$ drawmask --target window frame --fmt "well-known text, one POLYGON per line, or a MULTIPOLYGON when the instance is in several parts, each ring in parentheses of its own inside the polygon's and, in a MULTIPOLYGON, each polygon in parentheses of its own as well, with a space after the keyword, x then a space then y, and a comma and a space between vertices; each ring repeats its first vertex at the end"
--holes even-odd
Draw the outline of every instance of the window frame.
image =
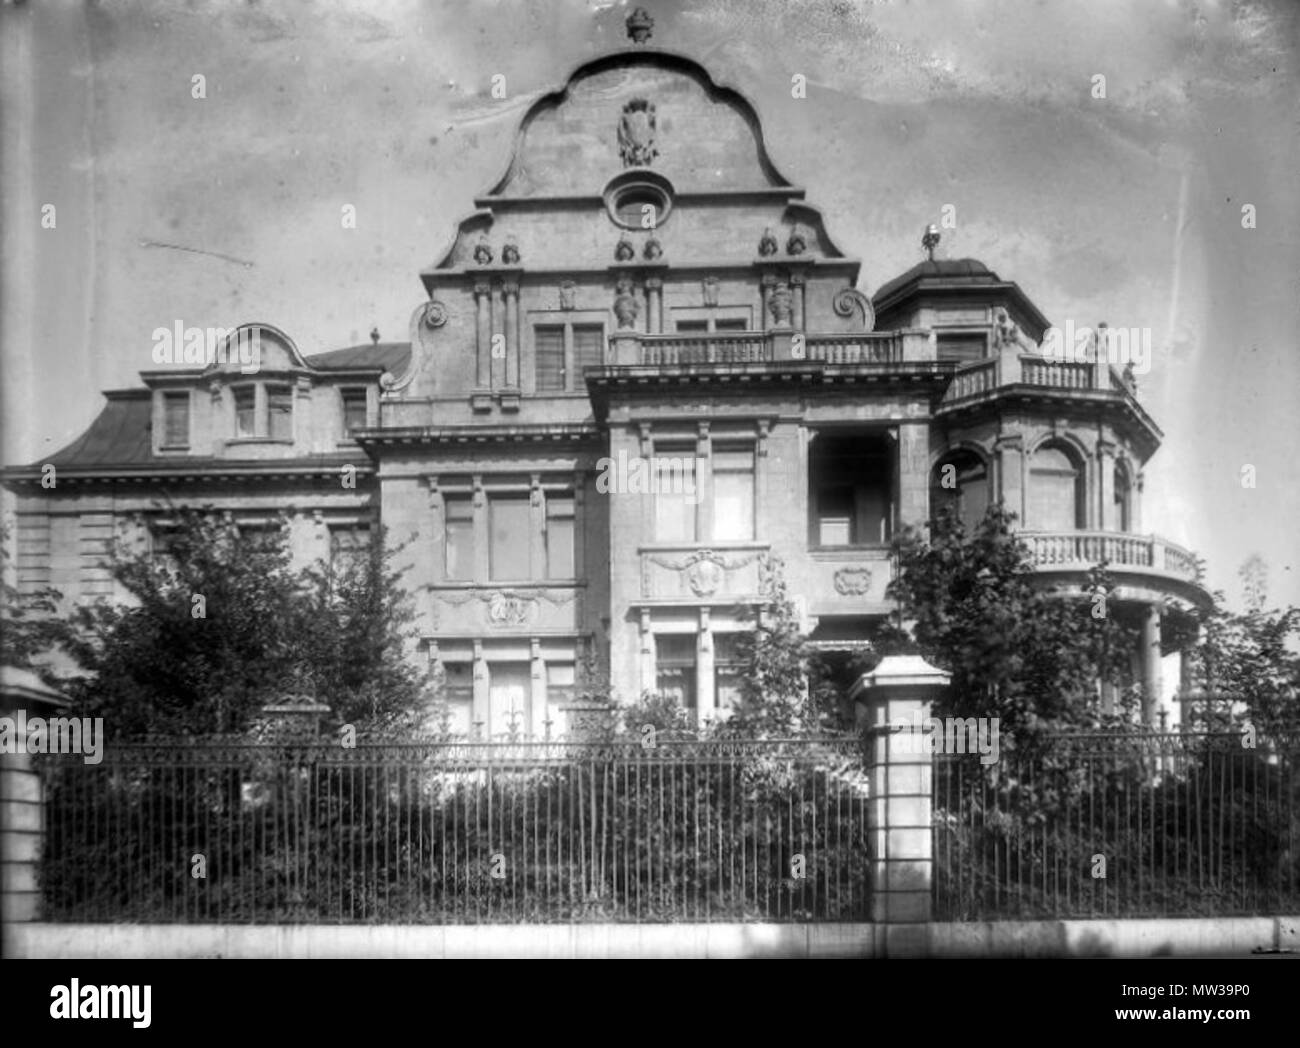
POLYGON ((184 450, 191 446, 193 438, 193 394, 191 390, 163 390, 161 397, 161 431, 159 443, 160 450, 184 450), (184 441, 174 441, 170 439, 170 405, 184 405, 184 441))

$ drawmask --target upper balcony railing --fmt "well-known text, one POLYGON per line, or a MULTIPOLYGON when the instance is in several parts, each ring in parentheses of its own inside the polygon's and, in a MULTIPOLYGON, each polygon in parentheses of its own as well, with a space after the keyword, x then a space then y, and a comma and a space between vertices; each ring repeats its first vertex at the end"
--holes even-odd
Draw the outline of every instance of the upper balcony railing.
POLYGON ((766 363, 781 359, 821 361, 833 365, 888 364, 911 360, 934 359, 924 352, 925 338, 912 336, 912 353, 904 351, 908 334, 897 332, 807 334, 787 332, 735 332, 695 333, 661 334, 620 333, 611 337, 610 362, 638 364, 644 366, 683 366, 705 364, 733 364, 766 363), (634 346, 629 360, 628 350, 619 347, 620 342, 634 346))
POLYGON ((1030 547, 1034 566, 1043 569, 1087 569, 1104 559, 1111 568, 1152 570, 1157 573, 1172 575, 1187 581, 1197 581, 1196 560, 1192 553, 1173 543, 1154 535, 1143 536, 1122 533, 1087 531, 1063 532, 1020 532, 1019 537, 1030 547))

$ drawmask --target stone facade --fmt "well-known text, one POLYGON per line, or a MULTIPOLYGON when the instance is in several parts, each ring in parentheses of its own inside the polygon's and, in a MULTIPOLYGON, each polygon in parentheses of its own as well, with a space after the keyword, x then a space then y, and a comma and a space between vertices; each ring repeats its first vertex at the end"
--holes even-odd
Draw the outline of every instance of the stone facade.
POLYGON ((735 684, 730 645, 762 612, 769 573, 778 560, 807 628, 822 647, 861 647, 886 613, 892 535, 929 519, 936 498, 954 498, 972 516, 1000 496, 1025 524, 1045 579, 1077 587, 1102 554, 1123 577, 1122 599, 1157 616, 1150 643, 1159 645, 1159 616, 1204 599, 1185 552, 1140 532, 1142 469, 1161 439, 1130 384, 1108 365, 1061 363, 1038 352, 1048 321, 1018 287, 973 260, 928 260, 868 296, 857 289, 862 263, 836 246, 818 210, 770 163, 754 108, 686 56, 638 45, 590 60, 525 113, 506 170, 421 278, 426 298, 413 308, 407 342, 353 347, 304 359, 286 334, 261 324, 262 366, 251 376, 235 362, 143 373, 144 389, 109 393, 104 413, 81 439, 46 462, 5 471, 16 501, 19 584, 55 584, 73 600, 113 595, 100 559, 115 535, 147 541, 162 497, 225 509, 253 526, 284 521, 300 559, 327 557, 382 522, 404 549, 405 581, 420 607, 421 658, 442 666, 463 729, 561 731, 587 655, 606 668, 619 699, 667 689, 705 718, 723 711, 735 684), (58 484, 42 487, 42 466, 53 464, 58 484))

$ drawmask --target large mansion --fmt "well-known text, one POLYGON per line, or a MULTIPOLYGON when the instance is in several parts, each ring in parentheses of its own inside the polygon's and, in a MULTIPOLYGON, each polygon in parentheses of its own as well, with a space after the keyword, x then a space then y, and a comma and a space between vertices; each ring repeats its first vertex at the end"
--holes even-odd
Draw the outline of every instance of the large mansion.
POLYGON ((134 388, 113 391, 86 433, 54 456, 3 473, 15 503, 18 584, 58 587, 70 601, 115 596, 104 556, 115 537, 160 542, 168 524, 167 503, 218 506, 248 529, 288 526, 295 555, 306 560, 353 555, 383 525, 401 553, 419 616, 420 658, 440 664, 460 729, 548 731, 563 724, 588 655, 606 669, 618 697, 668 691, 703 719, 726 709, 738 692, 737 636, 759 616, 777 562, 812 642, 824 651, 861 651, 889 613, 890 539, 907 525, 923 525, 944 499, 973 523, 995 499, 1016 513, 1045 585, 1077 589, 1103 558, 1118 581, 1117 606, 1143 629, 1135 659, 1155 722, 1170 619, 1207 600, 1190 553, 1143 530, 1143 471, 1163 436, 1122 369, 1106 359, 1068 360, 1041 351, 1050 322, 1019 286, 975 259, 945 259, 930 232, 922 262, 864 294, 861 264, 768 156, 755 109, 689 57, 645 43, 649 25, 632 16, 629 46, 587 62, 525 112, 505 172, 458 225, 448 250, 422 273, 407 336, 304 357, 289 334, 266 322, 243 326, 219 359, 159 365, 134 388), (233 350, 241 339, 258 350, 253 370, 233 350))

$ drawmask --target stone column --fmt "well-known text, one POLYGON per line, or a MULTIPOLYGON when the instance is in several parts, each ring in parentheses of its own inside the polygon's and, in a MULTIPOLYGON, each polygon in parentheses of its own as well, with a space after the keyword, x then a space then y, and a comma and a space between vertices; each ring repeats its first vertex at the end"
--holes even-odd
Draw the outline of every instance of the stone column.
POLYGON ((639 613, 639 653, 640 659, 639 692, 654 691, 656 682, 655 667, 656 655, 649 608, 642 607, 639 613))
MULTIPOLYGON (((45 827, 43 783, 28 753, 0 751, 0 924, 39 921, 41 900, 38 874, 45 827)), ((67 704, 65 696, 47 687, 33 672, 6 666, 0 669, 0 715, 15 721, 58 716, 67 704)), ((94 768, 78 766, 78 772, 92 773, 94 768)))
POLYGON ((507 301, 507 292, 504 284, 498 284, 496 291, 490 296, 491 310, 490 367, 492 389, 496 391, 506 387, 506 369, 509 351, 505 332, 506 328, 505 317, 507 301))
POLYGON ((712 467, 710 431, 709 422, 698 422, 697 427, 697 440, 694 482, 695 502, 695 541, 699 543, 712 542, 713 535, 712 467))
POLYGON ((1144 609, 1140 642, 1140 655, 1143 692, 1142 707, 1142 723, 1149 728, 1156 727, 1161 690, 1161 610, 1159 604, 1150 604, 1144 609))
POLYGON ((647 333, 652 334, 658 334, 663 333, 662 293, 663 282, 661 277, 647 277, 645 281, 647 319, 647 333))
POLYGON ((506 354, 504 364, 504 386, 509 389, 516 390, 520 387, 520 335, 519 294, 520 286, 517 280, 507 280, 502 285, 505 311, 506 354))
POLYGON ((1098 473, 1098 483, 1096 489, 1098 493, 1098 501, 1095 526, 1101 531, 1119 531, 1120 521, 1116 518, 1114 497, 1115 493, 1114 482, 1116 445, 1110 441, 1099 440, 1097 445, 1096 466, 1098 473))
POLYGON ((922 956, 928 949, 928 924, 932 915, 933 847, 932 828, 933 766, 924 737, 930 729, 930 707, 949 685, 950 676, 916 656, 888 656, 870 673, 863 675, 849 694, 856 705, 858 724, 867 733, 869 790, 868 835, 872 920, 881 926, 883 956, 922 956))
POLYGON ((526 727, 526 732, 536 739, 545 738, 547 730, 546 721, 551 718, 547 706, 546 681, 545 665, 541 652, 540 638, 530 638, 530 722, 526 727))
POLYGON ((925 419, 917 422, 902 423, 898 427, 897 469, 897 483, 899 494, 896 523, 900 529, 908 525, 922 526, 928 518, 929 476, 929 423, 925 419))
POLYGON ((792 272, 790 276, 790 285, 793 295, 793 324, 795 332, 803 332, 806 328, 806 300, 805 296, 806 284, 805 275, 801 272, 792 272))
POLYGON ((1032 527, 1032 522, 1027 522, 1025 513, 1024 472, 1024 450, 1023 437, 1019 434, 1007 434, 997 438, 994 444, 999 482, 995 494, 1004 501, 1006 509, 1018 515, 1017 527, 1022 528, 1032 527))
POLYGON ((697 635, 696 676, 697 724, 702 725, 714 716, 716 708, 715 698, 713 693, 714 673, 714 651, 709 608, 703 606, 699 611, 699 627, 697 635))
POLYGON ((491 361, 491 343, 490 286, 485 280, 474 284, 474 293, 476 305, 476 387, 480 389, 490 389, 491 361))
POLYGON ((481 639, 474 639, 473 644, 471 735, 481 723, 482 738, 489 738, 492 728, 490 721, 490 682, 488 678, 488 670, 481 639))

